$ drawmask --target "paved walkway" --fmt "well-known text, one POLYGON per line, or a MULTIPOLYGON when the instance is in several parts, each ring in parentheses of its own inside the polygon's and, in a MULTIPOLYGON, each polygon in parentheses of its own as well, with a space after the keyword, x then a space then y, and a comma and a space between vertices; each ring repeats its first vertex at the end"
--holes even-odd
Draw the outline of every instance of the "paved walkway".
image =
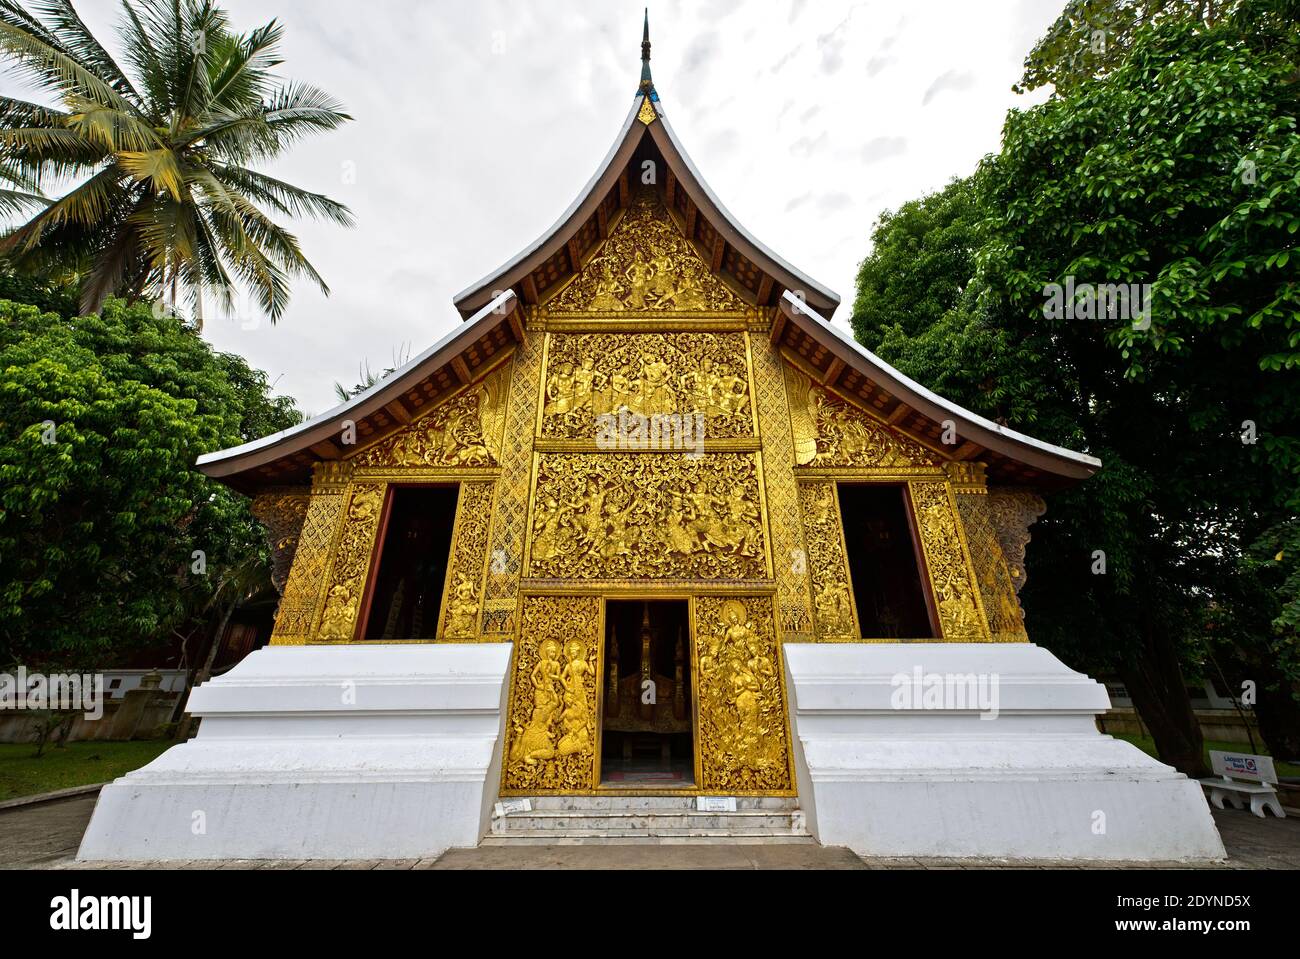
MULTIPOLYGON (((435 860, 292 861, 280 862, 255 861, 109 864, 133 868, 310 869, 563 869, 977 869, 996 868, 1029 869, 1134 867, 1130 864, 992 860, 890 859, 861 859, 845 848, 789 844, 785 845, 609 845, 488 847, 452 850, 435 860)), ((73 859, 95 804, 94 795, 0 811, 0 868, 98 868, 73 859)), ((1203 868, 1232 869, 1300 869, 1300 817, 1260 819, 1243 811, 1213 811, 1229 857, 1225 864, 1208 864, 1203 868)), ((1184 863, 1141 864, 1137 867, 1188 868, 1184 863)))

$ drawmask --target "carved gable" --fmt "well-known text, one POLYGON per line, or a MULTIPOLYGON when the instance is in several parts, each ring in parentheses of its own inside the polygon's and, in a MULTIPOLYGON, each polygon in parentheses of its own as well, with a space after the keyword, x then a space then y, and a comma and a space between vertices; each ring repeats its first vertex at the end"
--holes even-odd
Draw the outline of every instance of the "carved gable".
POLYGON ((490 467, 498 465, 506 394, 508 389, 510 368, 508 364, 401 429, 357 453, 352 459, 353 466, 381 468, 402 467, 490 467))
POLYGON ((890 468, 940 466, 943 458, 912 439, 882 423, 863 410, 814 384, 807 376, 786 364, 786 379, 789 396, 797 465, 814 467, 835 466, 890 468))
POLYGON ((715 276, 674 223, 654 189, 641 190, 605 244, 548 306, 552 311, 603 314, 648 311, 664 314, 711 312, 744 312, 748 304, 715 276))

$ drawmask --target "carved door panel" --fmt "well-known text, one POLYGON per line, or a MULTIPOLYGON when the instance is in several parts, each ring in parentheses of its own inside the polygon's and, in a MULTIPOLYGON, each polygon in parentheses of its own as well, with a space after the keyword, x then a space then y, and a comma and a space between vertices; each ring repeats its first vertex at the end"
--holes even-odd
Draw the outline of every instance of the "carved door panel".
POLYGON ((794 792, 781 650, 775 635, 772 597, 729 597, 705 596, 694 599, 695 674, 698 699, 697 754, 699 758, 699 787, 706 792, 771 795, 794 792))
POLYGON ((603 670, 603 600, 598 596, 525 596, 517 635, 503 761, 502 794, 532 794, 589 792, 597 787, 600 702, 603 670))

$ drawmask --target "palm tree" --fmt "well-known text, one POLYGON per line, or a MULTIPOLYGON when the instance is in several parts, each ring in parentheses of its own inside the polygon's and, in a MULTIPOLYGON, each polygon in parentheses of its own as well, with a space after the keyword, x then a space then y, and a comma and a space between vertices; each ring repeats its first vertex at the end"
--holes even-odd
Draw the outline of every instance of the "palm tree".
POLYGON ((118 30, 123 68, 87 28, 69 0, 38 0, 32 15, 13 0, 0 0, 0 49, 22 78, 43 88, 61 105, 56 108, 0 96, 0 155, 11 179, 24 192, 75 183, 71 189, 0 239, 0 255, 29 270, 55 264, 83 273, 81 310, 96 313, 108 296, 185 298, 201 326, 205 292, 231 311, 239 283, 248 286, 273 322, 285 312, 292 278, 306 275, 328 294, 325 282, 303 254, 295 237, 271 219, 272 215, 318 217, 349 227, 353 218, 346 206, 252 169, 253 164, 275 158, 301 137, 334 129, 351 119, 331 97, 313 86, 279 80, 274 73, 283 28, 275 21, 243 35, 230 31, 226 14, 209 0, 125 0, 118 30))

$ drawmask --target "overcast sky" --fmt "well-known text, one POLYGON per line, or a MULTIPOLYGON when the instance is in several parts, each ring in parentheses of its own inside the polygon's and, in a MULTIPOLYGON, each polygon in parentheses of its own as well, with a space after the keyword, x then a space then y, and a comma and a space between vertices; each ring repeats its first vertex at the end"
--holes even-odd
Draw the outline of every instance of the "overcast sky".
MULTIPOLYGON (((329 298, 300 283, 286 315, 275 327, 255 316, 209 317, 204 335, 217 349, 241 353, 312 415, 334 405, 333 383, 355 384, 364 359, 378 372, 403 353, 417 354, 459 322, 450 298, 530 244, 570 204, 607 152, 637 88, 643 0, 582 0, 465 2, 410 0, 225 0, 235 28, 246 31, 274 17, 286 25, 284 75, 321 86, 342 100, 355 121, 338 132, 303 142, 267 172, 348 203, 359 221, 352 231, 312 221, 294 224, 306 253, 333 287, 329 298)), ((1063 6, 1062 0, 875 0, 853 3, 836 0, 655 0, 650 8, 654 82, 675 130, 717 196, 765 245, 843 297, 835 322, 847 324, 857 264, 869 250, 869 229, 881 211, 939 188, 997 148, 1006 109, 1029 102, 1011 93, 1026 53, 1063 6)), ((82 0, 76 5, 96 33, 115 47, 116 0, 82 0)), ((13 81, 0 77, 0 91, 20 93, 13 81)))

